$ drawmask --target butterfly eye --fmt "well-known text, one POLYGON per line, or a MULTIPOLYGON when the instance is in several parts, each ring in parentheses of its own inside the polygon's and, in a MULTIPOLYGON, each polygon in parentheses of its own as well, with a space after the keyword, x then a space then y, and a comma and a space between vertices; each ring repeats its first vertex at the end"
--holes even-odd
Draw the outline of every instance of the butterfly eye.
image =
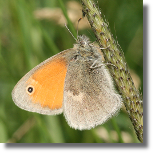
POLYGON ((26 92, 30 95, 34 93, 34 87, 30 85, 30 87, 29 85, 26 89, 26 92))
POLYGON ((75 61, 78 57, 78 55, 75 55, 74 58, 75 61))
POLYGON ((76 55, 70 60, 77 60, 78 59, 78 55, 76 55))

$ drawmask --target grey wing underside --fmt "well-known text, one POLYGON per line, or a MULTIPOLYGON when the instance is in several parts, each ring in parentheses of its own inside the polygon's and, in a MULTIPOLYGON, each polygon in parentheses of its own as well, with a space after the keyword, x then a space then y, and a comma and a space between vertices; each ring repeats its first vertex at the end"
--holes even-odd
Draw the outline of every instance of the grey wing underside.
POLYGON ((67 71, 69 75, 66 76, 64 94, 63 111, 66 119, 69 125, 73 128, 81 130, 90 129, 105 122, 119 110, 121 106, 121 96, 115 92, 111 78, 109 73, 105 67, 104 65, 103 65, 98 68, 93 69, 89 76, 88 72, 83 70, 83 68, 79 67, 73 67, 73 72, 71 71, 72 67, 70 66, 67 71))

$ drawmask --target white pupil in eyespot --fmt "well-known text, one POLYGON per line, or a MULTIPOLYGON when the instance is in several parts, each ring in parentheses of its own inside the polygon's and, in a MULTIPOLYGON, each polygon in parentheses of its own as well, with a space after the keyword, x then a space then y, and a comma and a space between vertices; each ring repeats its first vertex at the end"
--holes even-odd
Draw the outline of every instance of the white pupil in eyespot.
POLYGON ((29 93, 32 93, 33 92, 33 88, 31 87, 29 87, 28 90, 29 93))

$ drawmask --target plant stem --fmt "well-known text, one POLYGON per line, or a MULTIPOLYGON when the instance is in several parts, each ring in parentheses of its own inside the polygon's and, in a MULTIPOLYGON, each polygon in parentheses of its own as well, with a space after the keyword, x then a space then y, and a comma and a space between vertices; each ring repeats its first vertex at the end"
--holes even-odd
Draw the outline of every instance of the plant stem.
POLYGON ((107 48, 101 50, 103 53, 105 60, 106 63, 111 63, 110 65, 108 64, 108 68, 115 82, 120 94, 122 95, 123 101, 130 118, 133 125, 138 138, 142 143, 143 141, 143 102, 141 97, 139 93, 139 91, 137 91, 135 87, 129 71, 126 63, 125 60, 123 53, 120 48, 119 45, 114 39, 108 28, 108 25, 101 16, 101 13, 97 7, 93 0, 80 0, 82 1, 83 11, 85 15, 86 15, 91 26, 96 37, 100 47, 103 48, 107 48))

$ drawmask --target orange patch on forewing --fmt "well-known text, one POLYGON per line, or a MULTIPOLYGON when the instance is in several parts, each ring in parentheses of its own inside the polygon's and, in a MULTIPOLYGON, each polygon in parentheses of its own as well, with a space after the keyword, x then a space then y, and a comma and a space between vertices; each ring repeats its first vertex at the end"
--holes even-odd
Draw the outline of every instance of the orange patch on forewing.
POLYGON ((27 83, 28 85, 32 85, 35 89, 33 94, 29 95, 31 98, 33 103, 37 103, 41 104, 42 107, 46 107, 47 106, 51 109, 58 109, 62 107, 63 97, 64 83, 66 75, 67 70, 66 65, 66 63, 64 59, 56 59, 54 60, 49 62, 40 67, 28 80, 27 83))

